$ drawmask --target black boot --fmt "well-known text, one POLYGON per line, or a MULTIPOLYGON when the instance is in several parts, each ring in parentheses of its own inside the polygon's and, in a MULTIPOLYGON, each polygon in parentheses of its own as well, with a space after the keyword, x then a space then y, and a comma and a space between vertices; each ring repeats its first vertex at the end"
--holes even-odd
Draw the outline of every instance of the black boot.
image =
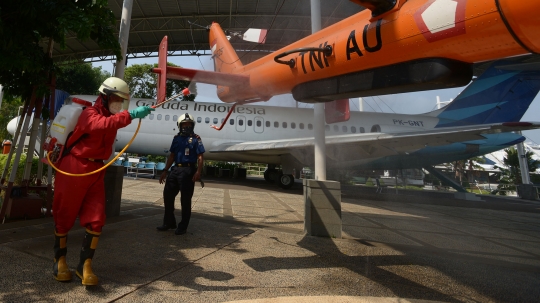
POLYGON ((186 228, 182 228, 179 226, 175 231, 175 235, 182 235, 186 233, 187 231, 187 229, 186 228))
POLYGON ((71 281, 72 275, 70 270, 66 262, 67 246, 67 234, 59 234, 55 232, 54 255, 53 274, 56 280, 63 282, 71 281))
POLYGON ((98 243, 100 232, 95 232, 87 229, 84 237, 80 255, 80 261, 78 265, 76 273, 78 277, 82 279, 82 285, 98 285, 98 278, 93 272, 91 264, 94 253, 98 243))

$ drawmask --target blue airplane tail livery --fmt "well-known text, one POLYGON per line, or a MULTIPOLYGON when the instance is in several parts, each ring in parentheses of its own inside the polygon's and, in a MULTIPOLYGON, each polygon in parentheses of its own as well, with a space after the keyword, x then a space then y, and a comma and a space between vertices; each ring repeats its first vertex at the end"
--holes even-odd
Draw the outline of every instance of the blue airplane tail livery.
POLYGON ((443 127, 510 122, 516 122, 520 120, 540 90, 540 69, 535 64, 527 63, 521 58, 493 62, 484 73, 475 80, 445 108, 429 113, 437 116, 440 120, 436 127, 443 127))

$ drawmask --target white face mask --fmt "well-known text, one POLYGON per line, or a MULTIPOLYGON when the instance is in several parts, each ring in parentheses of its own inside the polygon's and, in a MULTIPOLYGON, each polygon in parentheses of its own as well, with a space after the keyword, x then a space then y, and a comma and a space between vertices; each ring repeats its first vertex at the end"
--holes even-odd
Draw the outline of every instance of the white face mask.
POLYGON ((113 102, 109 104, 109 111, 112 113, 110 114, 115 114, 119 112, 123 109, 123 102, 113 102))

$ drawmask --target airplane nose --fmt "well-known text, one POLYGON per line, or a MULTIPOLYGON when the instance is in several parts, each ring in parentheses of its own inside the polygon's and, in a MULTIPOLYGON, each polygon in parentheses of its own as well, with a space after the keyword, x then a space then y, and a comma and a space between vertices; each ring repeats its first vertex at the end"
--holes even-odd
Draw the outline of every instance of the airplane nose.
POLYGON ((19 117, 15 117, 8 123, 7 128, 8 133, 10 133, 13 137, 16 131, 18 120, 19 117))
POLYGON ((520 44, 530 52, 536 53, 540 52, 540 20, 537 13, 540 9, 540 1, 534 0, 525 0, 521 1, 509 0, 499 0, 498 3, 501 13, 501 17, 519 44, 520 44))

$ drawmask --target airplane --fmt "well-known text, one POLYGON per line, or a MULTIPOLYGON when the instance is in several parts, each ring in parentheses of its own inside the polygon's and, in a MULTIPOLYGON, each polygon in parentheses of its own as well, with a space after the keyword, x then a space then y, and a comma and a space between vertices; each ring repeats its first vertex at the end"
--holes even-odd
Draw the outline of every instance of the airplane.
MULTIPOLYGON (((328 169, 345 169, 354 170, 375 169, 388 170, 426 167, 487 154, 522 142, 526 138, 511 131, 540 128, 540 123, 519 122, 540 89, 540 69, 531 69, 522 57, 495 62, 481 75, 462 91, 450 104, 441 109, 418 115, 370 112, 350 112, 350 120, 326 125, 326 152, 328 169)), ((313 114, 312 109, 243 105, 236 106, 227 124, 230 129, 226 132, 216 132, 210 125, 219 123, 225 113, 231 108, 231 104, 217 103, 172 101, 165 104, 143 120, 139 133, 127 152, 140 154, 167 155, 173 137, 178 132, 176 121, 179 116, 187 112, 196 118, 195 132, 201 136, 206 150, 205 159, 210 160, 259 163, 267 163, 268 167, 264 176, 267 181, 276 180, 281 187, 290 188, 303 167, 312 166, 314 161, 313 114), (276 169, 281 164, 281 170, 276 169)), ((133 136, 137 122, 118 130, 116 150, 122 149, 133 136)), ((130 103, 130 109, 140 106, 156 104, 156 100, 133 98, 130 103)), ((15 132, 16 117, 8 124, 8 131, 15 132)), ((94 102, 97 96, 71 96, 94 102)))
POLYGON ((265 101, 276 95, 291 93, 296 101, 310 103, 326 102, 347 98, 401 93, 463 86, 468 84, 473 76, 473 64, 493 60, 532 53, 540 54, 540 19, 536 16, 540 8, 540 0, 494 0, 351 0, 367 9, 248 64, 243 64, 219 24, 213 23, 208 27, 211 52, 214 60, 215 71, 208 71, 167 66, 167 36, 163 38, 159 51, 158 67, 152 70, 158 74, 158 102, 165 100, 165 79, 177 79, 217 85, 217 94, 222 102, 245 104, 250 102, 265 101))

